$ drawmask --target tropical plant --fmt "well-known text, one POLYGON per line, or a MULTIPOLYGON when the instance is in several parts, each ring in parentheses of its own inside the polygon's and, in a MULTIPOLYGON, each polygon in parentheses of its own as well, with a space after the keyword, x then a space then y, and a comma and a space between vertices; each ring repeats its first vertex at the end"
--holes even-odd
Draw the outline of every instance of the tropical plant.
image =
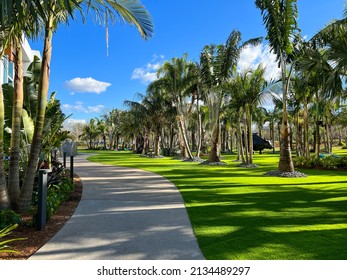
POLYGON ((220 162, 219 152, 220 140, 220 118, 221 110, 227 90, 226 82, 231 78, 235 67, 239 58, 242 49, 247 46, 251 45, 260 44, 261 38, 253 39, 241 44, 241 34, 239 31, 233 30, 229 36, 225 44, 221 45, 211 45, 205 46, 200 56, 202 90, 204 95, 204 99, 209 109, 211 125, 211 148, 208 160, 210 162, 220 162))
POLYGON ((0 210, 0 228, 2 228, 15 224, 19 224, 21 221, 21 216, 12 210, 10 209, 2 209, 4 210, 0 210))
POLYGON ((158 69, 157 74, 159 78, 148 86, 148 90, 153 92, 159 90, 165 95, 167 99, 171 100, 177 111, 177 125, 178 123, 181 151, 181 157, 193 158, 193 157, 188 139, 187 130, 187 118, 191 115, 195 96, 191 94, 192 92, 192 87, 196 82, 196 74, 194 62, 187 61, 187 54, 184 54, 182 58, 173 58, 171 61, 167 61, 158 69), (190 96, 191 100, 187 101, 190 96))
POLYGON ((74 19, 74 13, 77 9, 85 20, 84 11, 94 11, 99 20, 106 10, 112 20, 118 17, 122 20, 135 25, 143 38, 148 38, 152 35, 153 28, 151 18, 139 0, 130 1, 94 0, 96 1, 88 0, 83 1, 81 0, 60 1, 54 0, 44 1, 34 0, 26 2, 27 5, 21 6, 17 3, 23 1, 12 1, 6 0, 1 8, 7 7, 11 7, 2 13, 2 19, 6 18, 7 10, 19 11, 19 16, 26 11, 31 11, 30 15, 35 19, 29 26, 33 26, 42 25, 44 30, 44 43, 41 75, 38 90, 38 103, 33 140, 31 147, 28 165, 18 200, 16 202, 19 211, 24 211, 28 208, 30 204, 37 164, 40 152, 43 131, 47 97, 48 93, 50 65, 52 52, 52 42, 53 32, 57 29, 59 24, 68 22, 69 18, 74 19), (82 10, 83 5, 87 5, 88 9, 82 10))
POLYGON ((263 22, 267 30, 267 37, 271 50, 275 53, 281 69, 283 105, 282 127, 280 143, 281 147, 280 152, 279 171, 284 172, 294 172, 294 167, 291 152, 289 137, 287 103, 287 97, 290 81, 291 69, 288 77, 287 72, 287 64, 293 60, 294 42, 298 33, 297 19, 298 13, 296 0, 256 0, 256 5, 261 11, 263 18, 263 22))
POLYGON ((18 224, 14 224, 6 227, 0 230, 0 250, 1 253, 19 253, 18 251, 10 249, 11 247, 7 244, 17 241, 26 240, 26 238, 19 238, 9 239, 2 241, 1 240, 3 238, 6 236, 11 234, 13 229, 17 228, 18 226, 18 224))

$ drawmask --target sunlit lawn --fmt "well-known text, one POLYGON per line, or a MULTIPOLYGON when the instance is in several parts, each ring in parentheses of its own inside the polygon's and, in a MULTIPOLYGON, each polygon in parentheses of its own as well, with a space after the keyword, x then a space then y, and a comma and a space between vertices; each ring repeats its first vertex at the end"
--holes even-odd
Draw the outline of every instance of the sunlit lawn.
MULTIPOLYGON (((286 178, 268 177, 262 176, 266 171, 276 169, 278 161, 278 155, 269 154, 255 155, 254 162, 260 167, 253 169, 240 168, 236 166, 235 155, 224 156, 223 160, 227 161, 227 166, 204 166, 197 163, 186 163, 171 158, 159 159, 144 158, 128 152, 106 151, 99 151, 97 156, 91 156, 90 160, 104 163, 143 169, 163 175, 177 186, 183 196, 189 216, 201 249, 206 259, 347 259, 347 189, 346 178, 347 172, 339 171, 301 170, 309 176, 305 178, 286 178)), ((343 154, 345 150, 339 150, 338 154, 343 154)))

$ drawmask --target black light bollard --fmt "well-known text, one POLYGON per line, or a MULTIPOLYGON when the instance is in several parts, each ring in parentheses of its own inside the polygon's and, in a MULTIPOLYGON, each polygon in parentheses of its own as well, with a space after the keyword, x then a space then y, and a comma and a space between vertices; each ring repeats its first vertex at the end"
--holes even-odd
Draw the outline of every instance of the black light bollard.
POLYGON ((73 163, 74 159, 74 156, 71 155, 70 158, 70 178, 73 179, 74 175, 74 169, 73 171, 74 167, 73 169, 74 165, 74 161, 73 163))
POLYGON ((49 169, 40 169, 39 171, 39 175, 38 204, 37 220, 37 224, 36 228, 41 231, 44 226, 45 226, 47 217, 46 213, 47 203, 47 181, 48 173, 52 171, 49 169))
POLYGON ((65 169, 66 167, 66 160, 67 152, 63 152, 63 165, 65 169))

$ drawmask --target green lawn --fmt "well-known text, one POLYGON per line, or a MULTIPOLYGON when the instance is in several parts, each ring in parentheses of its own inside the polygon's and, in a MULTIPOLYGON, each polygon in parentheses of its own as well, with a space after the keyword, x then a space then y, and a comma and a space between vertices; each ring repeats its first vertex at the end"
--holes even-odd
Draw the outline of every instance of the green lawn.
MULTIPOLYGON (((307 259, 311 260, 324 259, 347 259, 347 172, 335 171, 301 170, 309 176, 305 178, 288 178, 266 177, 262 175, 267 171, 276 169, 278 161, 278 155, 269 154, 255 155, 254 161, 259 167, 255 169, 238 168, 234 162, 235 156, 224 156, 223 160, 227 162, 227 166, 204 166, 197 163, 186 163, 171 158, 159 159, 143 158, 128 152, 106 151, 99 151, 98 155, 88 158, 93 161, 148 170, 162 175, 174 183, 179 189, 184 199, 190 219, 203 254, 208 259, 234 259, 241 260, 260 259, 264 260, 279 259, 307 259)), ((343 153, 342 149, 339 154, 343 153)))

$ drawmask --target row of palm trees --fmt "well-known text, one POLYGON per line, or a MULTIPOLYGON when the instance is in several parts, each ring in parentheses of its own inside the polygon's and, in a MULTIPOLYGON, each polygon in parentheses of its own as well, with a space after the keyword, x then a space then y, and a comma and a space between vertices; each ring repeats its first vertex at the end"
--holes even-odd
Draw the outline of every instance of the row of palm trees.
POLYGON ((4 169, 4 117, 6 109, 3 102, 3 94, 0 86, 0 205, 0 209, 12 207, 20 212, 27 210, 31 203, 34 182, 38 166, 38 161, 41 150, 47 105, 50 74, 50 65, 52 53, 52 41, 54 33, 60 25, 74 19, 78 12, 85 21, 88 12, 94 12, 95 18, 104 23, 105 13, 112 20, 118 19, 135 25, 142 37, 146 39, 152 36, 153 28, 151 17, 140 1, 88 0, 70 0, 66 1, 50 0, 45 1, 35 0, 27 0, 17 1, 5 0, 0 2, 0 15, 1 19, 0 26, 0 42, 1 58, 4 54, 5 50, 10 49, 14 56, 15 72, 12 117, 12 129, 10 147, 10 159, 8 181, 8 186, 4 169), (40 75, 37 86, 38 96, 36 112, 36 118, 34 122, 34 132, 29 155, 29 159, 26 167, 23 182, 19 180, 20 168, 19 160, 21 151, 20 146, 20 138, 23 109, 23 81, 22 40, 23 36, 32 39, 36 39, 41 36, 44 42, 40 75))
POLYGON ((193 148, 198 156, 206 138, 209 138, 209 163, 220 162, 220 152, 225 144, 226 130, 234 132, 238 146, 239 157, 245 164, 253 164, 252 129, 254 122, 258 124, 260 134, 265 121, 269 122, 271 138, 274 142, 276 122, 279 131, 280 157, 278 169, 282 172, 293 172, 292 149, 296 149, 298 155, 310 157, 310 144, 312 131, 314 131, 314 149, 317 158, 320 152, 321 136, 324 136, 327 152, 332 152, 332 128, 344 111, 339 105, 346 95, 343 86, 345 71, 347 47, 346 42, 346 18, 332 23, 308 41, 302 40, 297 23, 298 12, 295 0, 260 0, 254 2, 261 11, 267 31, 267 39, 271 49, 276 55, 281 74, 278 81, 265 81, 264 74, 266 69, 261 65, 254 69, 245 69, 239 72, 236 68, 240 53, 245 46, 259 44, 260 37, 242 43, 240 31, 233 30, 223 45, 207 45, 202 49, 199 63, 188 60, 187 55, 166 61, 157 72, 157 80, 148 85, 146 94, 141 96, 141 102, 126 101, 125 105, 129 106, 128 115, 134 116, 135 122, 129 122, 134 135, 141 133, 144 137, 144 154, 149 150, 149 134, 153 132, 154 154, 158 155, 159 138, 163 148, 172 143, 173 135, 177 136, 182 157, 193 158, 193 148), (261 101, 270 96, 275 105, 273 110, 261 108, 261 101), (204 127, 204 118, 209 127, 204 127))

